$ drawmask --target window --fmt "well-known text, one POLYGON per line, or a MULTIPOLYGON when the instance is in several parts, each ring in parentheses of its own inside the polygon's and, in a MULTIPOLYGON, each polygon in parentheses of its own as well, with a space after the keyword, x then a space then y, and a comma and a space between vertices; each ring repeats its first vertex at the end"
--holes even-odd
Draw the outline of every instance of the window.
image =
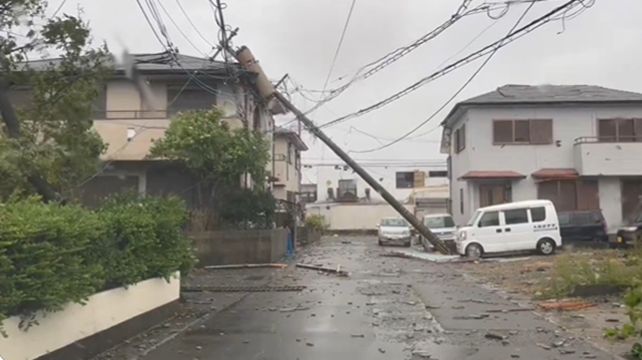
POLYGON ((455 131, 454 136, 455 143, 454 141, 455 147, 455 153, 458 153, 464 150, 465 146, 465 124, 455 131))
POLYGON ((532 119, 528 120, 493 120, 493 144, 549 144, 553 142, 552 131, 552 120, 548 119, 532 119))
POLYGON ((398 189, 409 188, 413 188, 414 186, 414 181, 415 179, 414 172, 397 172, 396 175, 396 188, 398 189))
POLYGON ((600 119, 598 122, 598 139, 602 142, 625 142, 642 141, 642 119, 600 119))
POLYGON ((196 110, 209 109, 216 104, 216 99, 215 95, 203 90, 199 88, 188 88, 176 87, 169 85, 167 91, 168 111, 170 115, 191 110, 196 110))
POLYGON ((484 213, 480 219, 479 223, 479 227, 499 226, 499 219, 498 212, 496 211, 491 211, 493 212, 488 212, 484 213))
POLYGON ((529 221, 528 220, 527 209, 514 209, 512 210, 508 210, 504 211, 505 221, 506 225, 519 224, 528 223, 529 221))
POLYGON ((545 220, 546 216, 546 214, 545 207, 538 207, 536 208, 531 208, 530 210, 531 214, 531 218, 533 222, 540 222, 545 220))
POLYGON ((448 216, 441 216, 437 217, 428 217, 424 219, 424 223, 426 227, 431 228, 438 228, 455 227, 454 221, 453 221, 452 217, 448 216))
POLYGON ((429 171, 428 173, 429 177, 448 177, 448 171, 429 171))
POLYGON ((459 192, 459 201, 460 213, 463 214, 464 212, 464 196, 463 189, 460 189, 459 192))

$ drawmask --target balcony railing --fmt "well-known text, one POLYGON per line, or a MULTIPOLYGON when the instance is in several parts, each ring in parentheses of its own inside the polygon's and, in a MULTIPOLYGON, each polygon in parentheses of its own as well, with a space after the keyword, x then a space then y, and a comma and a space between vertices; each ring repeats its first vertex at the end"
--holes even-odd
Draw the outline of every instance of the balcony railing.
POLYGON ((103 120, 103 119, 112 120, 129 119, 127 120, 136 119, 143 119, 164 118, 168 118, 176 112, 171 112, 167 110, 111 110, 109 111, 94 111, 93 114, 94 119, 98 119, 103 120))
POLYGON ((626 143, 635 142, 642 142, 642 135, 636 135, 638 136, 633 135, 629 136, 589 136, 579 137, 574 140, 574 144, 599 143, 611 143, 628 142, 626 143))

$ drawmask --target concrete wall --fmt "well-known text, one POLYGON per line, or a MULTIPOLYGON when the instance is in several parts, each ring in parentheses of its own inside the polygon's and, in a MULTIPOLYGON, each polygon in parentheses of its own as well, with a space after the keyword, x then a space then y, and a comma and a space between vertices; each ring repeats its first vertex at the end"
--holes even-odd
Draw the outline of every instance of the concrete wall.
POLYGON ((178 300, 180 295, 180 279, 172 278, 169 283, 162 278, 143 281, 125 288, 120 288, 109 290, 90 296, 85 305, 71 303, 65 306, 63 310, 50 313, 37 313, 36 318, 38 324, 31 327, 26 331, 20 329, 21 318, 17 316, 11 317, 2 322, 3 329, 9 337, 0 336, 0 356, 7 360, 31 360, 69 345, 75 342, 99 333, 131 319, 178 300))
MULTIPOLYGON (((466 147, 460 154, 454 154, 454 140, 450 145, 450 153, 452 161, 451 174, 451 195, 454 219, 459 224, 465 223, 479 205, 478 183, 457 179, 467 172, 474 170, 504 170, 517 171, 528 178, 513 182, 512 194, 514 201, 532 199, 537 197, 537 186, 530 174, 542 168, 575 168, 579 170, 576 158, 574 140, 579 137, 597 136, 597 120, 604 118, 642 118, 642 106, 604 106, 588 105, 569 107, 570 106, 483 108, 474 108, 469 110, 457 123, 453 124, 453 130, 466 123, 466 147), (553 119, 553 143, 544 145, 493 145, 493 121, 502 119, 553 119), (464 212, 459 212, 460 188, 464 194, 464 212)), ((614 219, 620 218, 612 222, 614 226, 622 221, 621 216, 611 205, 607 210, 602 207, 606 217, 614 219)), ((600 198, 609 197, 619 197, 620 193, 607 193, 600 190, 600 198)), ((641 146, 642 144, 631 144, 641 146)))
POLYGON ((196 254, 199 260, 198 266, 230 264, 249 263, 267 263, 277 261, 285 255, 287 243, 287 229, 274 229, 272 230, 226 230, 202 232, 189 234, 189 237, 193 239, 196 247, 196 254))
MULTIPOLYGON (((382 218, 389 217, 401 217, 391 206, 386 203, 375 203, 371 204, 353 203, 313 203, 311 204, 306 204, 306 215, 320 215, 324 217, 326 222, 329 226, 329 230, 374 230, 382 218)), ((414 213, 414 205, 403 205, 412 213, 414 213)))
POLYGON ((275 172, 274 176, 280 179, 275 183, 282 191, 274 193, 274 196, 285 201, 286 197, 287 191, 296 192, 300 192, 299 188, 301 180, 301 176, 300 172, 296 167, 296 155, 297 153, 294 144, 292 144, 292 157, 291 162, 287 161, 288 146, 289 142, 286 136, 280 136, 277 134, 274 145, 275 151, 275 172))
POLYGON ((642 175, 642 142, 598 143, 597 142, 575 144, 574 155, 576 168, 581 175, 592 175, 596 176, 601 175, 642 175))
MULTIPOLYGON (((401 166, 396 166, 392 164, 387 167, 380 166, 374 167, 364 164, 363 167, 376 179, 398 200, 406 200, 414 193, 423 189, 419 188, 396 188, 396 172, 412 172, 417 170, 426 172, 425 186, 448 185, 448 179, 445 177, 428 178, 428 171, 433 170, 446 170, 446 162, 444 159, 443 167, 401 166)), ((330 166, 319 166, 318 168, 317 185, 317 201, 322 202, 330 201, 327 195, 327 191, 328 187, 332 187, 336 197, 336 190, 338 186, 338 181, 344 179, 354 179, 357 183, 357 193, 360 198, 365 198, 365 188, 370 188, 370 194, 372 201, 383 201, 381 195, 376 192, 363 180, 349 168, 344 168, 342 165, 337 168, 330 166)), ((418 154, 416 158, 421 158, 418 154)))
POLYGON ((609 233, 613 233, 617 231, 617 228, 621 225, 623 220, 622 211, 622 205, 621 182, 620 178, 614 177, 602 177, 598 179, 598 187, 600 202, 600 207, 607 223, 609 233))

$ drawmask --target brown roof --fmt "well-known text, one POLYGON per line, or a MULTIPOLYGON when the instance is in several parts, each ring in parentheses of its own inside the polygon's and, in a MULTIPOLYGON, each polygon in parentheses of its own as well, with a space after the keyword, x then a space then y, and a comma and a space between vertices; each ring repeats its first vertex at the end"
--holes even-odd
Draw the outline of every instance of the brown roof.
POLYGON ((544 168, 536 171, 531 174, 532 177, 539 180, 574 180, 578 178, 579 174, 575 169, 571 168, 544 168))
POLYGON ((459 179, 468 180, 485 180, 500 179, 517 180, 525 178, 526 176, 517 172, 513 171, 469 171, 460 177, 459 179))

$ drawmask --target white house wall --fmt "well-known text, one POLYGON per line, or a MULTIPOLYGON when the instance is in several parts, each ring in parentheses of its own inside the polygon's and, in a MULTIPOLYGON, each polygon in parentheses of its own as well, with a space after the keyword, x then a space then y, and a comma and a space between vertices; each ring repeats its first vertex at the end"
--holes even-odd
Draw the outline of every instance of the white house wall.
MULTIPOLYGON (((344 231, 355 230, 375 230, 381 219, 387 217, 400 217, 396 210, 386 203, 368 204, 342 203, 337 203, 321 204, 313 203, 306 205, 306 212, 307 216, 314 215, 319 215, 323 216, 330 230, 344 231)), ((407 210, 414 214, 414 205, 403 205, 407 210)))
MULTIPOLYGON (((411 188, 399 189, 396 188, 396 172, 412 172, 416 170, 424 171, 426 174, 426 179, 425 183, 427 186, 438 185, 448 185, 448 177, 440 177, 430 178, 427 171, 434 170, 445 170, 445 159, 443 168, 411 167, 399 167, 391 164, 388 168, 380 167, 370 167, 364 165, 365 170, 373 177, 388 191, 398 200, 405 200, 418 189, 411 188)), ((339 180, 350 179, 355 179, 357 183, 358 198, 365 198, 365 188, 370 188, 370 196, 372 201, 383 201, 382 196, 373 190, 374 189, 349 168, 345 171, 341 165, 339 170, 331 166, 323 166, 313 169, 318 170, 317 181, 317 198, 319 202, 329 201, 327 188, 332 187, 336 197, 339 180)))
MULTIPOLYGON (((454 144, 451 140, 452 172, 451 196, 454 218, 459 225, 465 223, 478 206, 479 197, 475 183, 457 179, 467 172, 476 170, 489 171, 514 171, 527 176, 524 180, 513 181, 512 194, 513 201, 533 199, 537 197, 537 187, 530 173, 543 168, 577 168, 574 140, 579 137, 597 136, 597 119, 606 118, 642 118, 642 106, 593 106, 566 106, 498 108, 471 108, 453 128, 458 128, 462 122, 466 122, 466 148, 458 155, 452 151, 454 144), (553 143, 545 145, 493 145, 493 121, 503 119, 553 119, 553 143), (464 214, 459 211, 459 189, 465 189, 464 214)), ((610 225, 615 226, 621 224, 621 208, 619 186, 619 178, 604 182, 600 181, 600 205, 605 215, 611 218, 610 225), (602 191, 601 184, 609 184, 609 192, 602 191), (614 193, 615 188, 613 181, 618 183, 618 191, 614 193), (614 197, 618 197, 617 205, 612 203, 614 197)))

